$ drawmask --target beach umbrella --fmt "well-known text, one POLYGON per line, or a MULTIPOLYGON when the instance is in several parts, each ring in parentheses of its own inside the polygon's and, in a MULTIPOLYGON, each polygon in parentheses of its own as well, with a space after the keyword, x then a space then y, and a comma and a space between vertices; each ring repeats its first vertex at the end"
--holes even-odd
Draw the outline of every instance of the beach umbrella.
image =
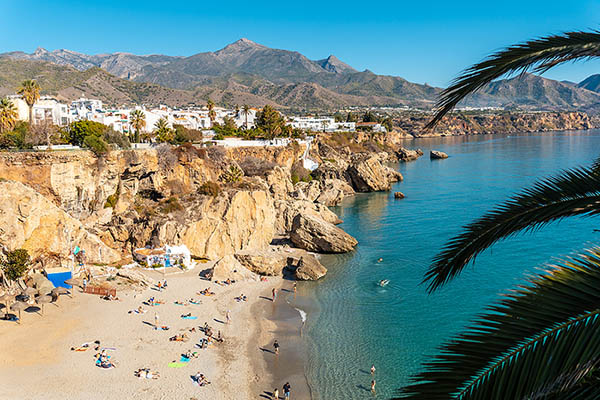
POLYGON ((67 294, 69 293, 68 289, 59 286, 51 290, 51 293, 54 294, 58 295, 63 294, 67 294))
POLYGON ((38 290, 34 288, 30 287, 27 287, 22 293, 23 295, 30 296, 34 295, 38 293, 38 290))
POLYGON ((74 288, 76 286, 81 286, 81 282, 79 279, 75 278, 71 278, 64 281, 64 283, 73 286, 73 290, 71 291, 74 295, 75 291, 74 288))
POLYGON ((43 295, 45 296, 41 296, 36 299, 37 304, 40 304, 42 309, 42 313, 43 315, 44 305, 45 304, 52 302, 52 297, 47 295, 43 295))
POLYGON ((23 302, 19 301, 10 306, 10 309, 13 311, 17 311, 19 314, 19 324, 21 320, 21 311, 26 309, 30 306, 29 305, 23 302))

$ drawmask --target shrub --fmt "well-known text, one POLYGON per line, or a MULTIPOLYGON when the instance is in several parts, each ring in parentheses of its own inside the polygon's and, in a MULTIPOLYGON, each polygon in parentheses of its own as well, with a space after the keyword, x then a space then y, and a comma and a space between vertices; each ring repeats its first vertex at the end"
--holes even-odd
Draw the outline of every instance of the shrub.
POLYGON ((228 170, 227 170, 222 174, 221 178, 224 182, 228 183, 232 183, 239 182, 243 176, 243 171, 236 165, 231 165, 228 170))
POLYGON ((120 194, 120 188, 118 185, 117 188, 114 194, 108 196, 108 197, 105 203, 104 208, 114 208, 118 201, 120 194))
POLYGON ((224 162, 227 157, 227 151, 224 147, 220 146, 212 146, 207 148, 207 150, 208 158, 216 162, 224 162))
POLYGON ((161 208, 161 212, 165 214, 169 214, 173 212, 182 210, 183 206, 181 205, 176 197, 172 196, 165 202, 161 208))
POLYGON ((198 188, 198 193, 202 195, 206 195, 214 197, 217 197, 221 190, 221 189, 218 183, 212 181, 208 181, 201 185, 199 189, 198 188))
POLYGON ((254 157, 247 157, 239 163, 241 168, 246 176, 265 176, 277 165, 273 162, 272 162, 254 157))
POLYGON ((177 144, 198 142, 202 142, 203 136, 202 131, 193 129, 189 129, 181 125, 175 125, 173 126, 175 133, 172 143, 177 144))
POLYGON ((130 149, 131 145, 129 139, 126 135, 121 134, 121 133, 109 128, 105 131, 103 136, 105 141, 110 144, 116 144, 119 148, 124 149, 130 149))
POLYGON ((77 121, 70 124, 63 132, 64 139, 70 144, 79 146, 83 145, 87 136, 103 137, 104 133, 109 129, 106 125, 93 121, 84 120, 82 121, 77 121))
POLYGON ((158 162, 162 169, 170 169, 174 167, 178 162, 178 158, 173 149, 169 144, 164 143, 156 147, 158 162))
POLYGON ((309 170, 303 167, 302 161, 297 161, 292 165, 291 172, 291 177, 294 184, 300 181, 309 182, 313 179, 309 170))
POLYGON ((2 264, 2 268, 7 278, 13 281, 15 281, 23 276, 28 269, 30 264, 30 257, 26 249, 17 249, 6 254, 6 260, 2 264))
POLYGON ((100 137, 92 135, 89 135, 85 137, 83 142, 84 146, 91 150, 96 156, 104 155, 109 149, 108 144, 100 137))

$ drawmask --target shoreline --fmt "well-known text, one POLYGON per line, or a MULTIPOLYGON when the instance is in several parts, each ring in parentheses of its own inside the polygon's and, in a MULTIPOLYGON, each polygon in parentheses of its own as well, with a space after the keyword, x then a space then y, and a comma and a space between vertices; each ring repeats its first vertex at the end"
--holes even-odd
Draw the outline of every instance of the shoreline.
POLYGON ((313 399, 313 393, 305 372, 308 364, 308 352, 306 340, 302 335, 303 324, 301 314, 296 307, 303 307, 303 303, 312 300, 308 297, 301 295, 302 291, 299 287, 295 297, 293 291, 293 281, 284 280, 278 289, 278 294, 275 302, 256 303, 253 307, 255 311, 254 314, 260 328, 259 343, 262 356, 254 363, 260 365, 267 373, 265 379, 271 385, 265 388, 264 383, 260 389, 260 397, 273 399, 273 389, 278 388, 280 397, 283 398, 282 385, 288 381, 292 388, 291 393, 293 398, 302 399, 313 399), (275 354, 273 346, 274 340, 278 341, 281 347, 279 356, 275 354))

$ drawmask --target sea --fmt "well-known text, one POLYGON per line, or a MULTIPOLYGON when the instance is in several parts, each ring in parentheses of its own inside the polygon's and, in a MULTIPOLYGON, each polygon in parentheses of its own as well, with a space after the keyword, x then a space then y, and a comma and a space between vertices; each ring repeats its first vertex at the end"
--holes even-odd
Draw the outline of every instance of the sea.
POLYGON ((530 276, 543 272, 544 267, 600 243, 600 234, 593 230, 600 227, 599 218, 573 218, 549 225, 533 233, 527 233, 502 241, 483 253, 461 275, 437 292, 429 294, 422 282, 425 272, 435 256, 451 238, 461 232, 462 227, 494 206, 542 178, 556 174, 565 169, 591 164, 600 154, 600 130, 414 139, 405 143, 405 147, 422 149, 425 155, 418 160, 394 165, 404 176, 404 181, 394 185, 391 192, 360 194, 347 199, 334 210, 343 221, 340 227, 358 239, 359 244, 355 251, 346 254, 322 256, 321 262, 328 268, 327 276, 316 282, 304 282, 299 285, 299 293, 313 300, 302 310, 306 319, 303 336, 308 350, 305 373, 314 399, 341 400, 374 398, 370 392, 370 367, 375 364, 376 398, 386 399, 396 395, 398 389, 408 384, 411 376, 423 370, 422 364, 438 352, 439 346, 466 328, 473 319, 510 289, 525 282, 530 276), (447 152, 449 159, 431 161, 428 156, 431 149, 447 152), (393 191, 402 191, 406 197, 401 200, 394 199, 393 191), (377 284, 383 278, 391 282, 384 288, 377 284))

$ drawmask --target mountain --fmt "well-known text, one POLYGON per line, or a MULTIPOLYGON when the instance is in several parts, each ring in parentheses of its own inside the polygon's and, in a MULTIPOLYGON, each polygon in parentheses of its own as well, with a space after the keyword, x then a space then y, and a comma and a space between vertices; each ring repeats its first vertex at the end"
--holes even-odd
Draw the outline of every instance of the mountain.
POLYGON ((577 84, 578 87, 593 91, 594 92, 600 92, 600 74, 594 74, 577 84))
MULTIPOLYGON (((265 104, 302 109, 326 109, 350 106, 406 106, 431 109, 442 89, 410 82, 400 77, 379 75, 368 70, 358 71, 332 55, 322 60, 312 60, 298 52, 271 48, 246 39, 241 39, 215 52, 205 52, 186 57, 121 53, 90 55, 64 50, 49 51, 41 48, 32 53, 15 52, 0 54, 0 78, 0 92, 13 91, 19 80, 34 77, 42 80, 42 87, 50 93, 74 96, 78 91, 115 102, 160 102, 203 103, 208 97, 224 105, 249 104, 257 106, 265 104)), ((600 95, 589 89, 597 86, 582 86, 587 80, 577 85, 552 80, 529 74, 520 77, 494 81, 460 104, 478 107, 488 106, 546 110, 594 110, 600 107, 600 95)))

